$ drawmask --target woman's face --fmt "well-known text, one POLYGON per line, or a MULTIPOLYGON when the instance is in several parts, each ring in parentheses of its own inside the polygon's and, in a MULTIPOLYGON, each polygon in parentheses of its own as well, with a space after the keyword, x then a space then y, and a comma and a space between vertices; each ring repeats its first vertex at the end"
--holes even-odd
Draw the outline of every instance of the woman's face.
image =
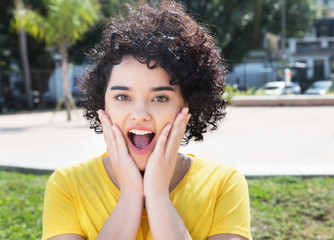
POLYGON ((123 56, 122 62, 118 65, 115 65, 112 70, 110 80, 108 84, 105 96, 105 111, 109 116, 113 124, 117 125, 120 129, 126 142, 129 153, 135 162, 139 170, 145 170, 148 158, 153 151, 162 130, 168 123, 172 124, 176 116, 185 105, 180 89, 179 85, 170 85, 171 78, 164 69, 158 67, 153 69, 149 69, 146 64, 143 64, 131 56, 123 56))

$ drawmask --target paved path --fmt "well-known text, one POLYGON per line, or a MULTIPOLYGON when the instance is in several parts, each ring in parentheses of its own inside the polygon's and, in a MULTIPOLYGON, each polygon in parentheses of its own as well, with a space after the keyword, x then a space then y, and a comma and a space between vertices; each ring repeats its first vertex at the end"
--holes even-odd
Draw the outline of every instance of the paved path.
MULTIPOLYGON (((228 109, 228 115, 221 125, 218 131, 206 134, 204 143, 191 143, 186 148, 182 147, 180 151, 185 153, 190 152, 205 158, 235 166, 248 176, 257 175, 274 175, 278 174, 301 175, 334 175, 334 107, 233 107, 228 109)), ((88 160, 104 152, 105 147, 102 135, 96 135, 83 120, 73 114, 73 122, 66 122, 65 112, 58 112, 50 123, 52 112, 5 115, 0 115, 0 165, 28 168, 47 169, 53 169, 82 161, 88 160)))

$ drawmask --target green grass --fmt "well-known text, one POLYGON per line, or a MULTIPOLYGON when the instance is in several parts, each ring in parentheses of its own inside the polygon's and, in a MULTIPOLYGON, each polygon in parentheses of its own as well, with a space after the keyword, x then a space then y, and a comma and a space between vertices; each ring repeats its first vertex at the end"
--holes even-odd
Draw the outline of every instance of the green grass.
POLYGON ((0 239, 12 240, 25 239, 41 239, 42 227, 42 209, 44 192, 45 186, 48 176, 34 175, 0 171, 0 239))
POLYGON ((256 178, 248 180, 251 200, 252 230, 254 239, 259 240, 270 239, 289 240, 294 239, 313 240, 317 239, 326 240, 334 240, 334 177, 316 177, 312 178, 290 177, 272 177, 268 178, 256 178))
MULTIPOLYGON (((315 177, 311 178, 291 177, 264 177, 262 178, 252 178, 248 179, 251 203, 252 227, 252 232, 254 240, 303 240, 334 240, 334 177, 315 177)), ((12 240, 23 239, 40 239, 42 230, 42 212, 43 196, 48 175, 35 175, 0 171, 0 239, 12 240)))

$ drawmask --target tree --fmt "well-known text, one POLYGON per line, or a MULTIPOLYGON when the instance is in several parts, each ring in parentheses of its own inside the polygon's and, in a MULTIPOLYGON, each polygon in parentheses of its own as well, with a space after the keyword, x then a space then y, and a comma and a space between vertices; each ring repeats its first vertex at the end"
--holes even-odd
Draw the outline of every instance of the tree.
POLYGON ((21 25, 25 30, 35 38, 40 40, 44 40, 48 46, 57 45, 58 51, 62 58, 61 61, 61 66, 63 89, 64 94, 63 97, 68 121, 71 120, 70 102, 72 98, 69 87, 68 70, 68 54, 67 47, 81 39, 86 32, 94 25, 99 18, 99 10, 100 8, 98 0, 49 0, 47 7, 47 11, 45 16, 41 15, 37 10, 33 10, 22 7, 15 10, 12 26, 19 30, 21 25))
MULTIPOLYGON (((32 99, 31 86, 31 82, 30 69, 28 57, 27 40, 26 33, 22 26, 22 23, 19 18, 18 21, 19 28, 18 30, 19 42, 19 46, 22 64, 23 70, 23 75, 26 95, 28 107, 30 109, 32 109, 33 104, 32 99)), ((23 5, 22 0, 16 0, 16 8, 19 9, 23 7, 23 5)))
MULTIPOLYGON (((262 48, 262 41, 264 32, 270 32, 277 35, 281 33, 281 0, 248 0, 250 1, 238 0, 183 0, 187 7, 193 14, 195 18, 206 23, 209 28, 216 36, 218 44, 223 51, 225 58, 234 62, 240 62, 245 54, 251 49, 262 48)), ((312 23, 318 15, 318 11, 316 5, 316 0, 291 0, 286 1, 287 31, 287 37, 300 37, 311 31, 312 23)))
MULTIPOLYGON (((301 37, 310 32, 313 25, 315 19, 320 16, 320 10, 317 6, 317 0, 286 0, 286 15, 287 37, 301 37)), ((278 34, 281 30, 280 21, 281 17, 280 8, 281 1, 275 0, 265 0, 263 7, 264 14, 262 20, 264 25, 270 32, 278 34)))

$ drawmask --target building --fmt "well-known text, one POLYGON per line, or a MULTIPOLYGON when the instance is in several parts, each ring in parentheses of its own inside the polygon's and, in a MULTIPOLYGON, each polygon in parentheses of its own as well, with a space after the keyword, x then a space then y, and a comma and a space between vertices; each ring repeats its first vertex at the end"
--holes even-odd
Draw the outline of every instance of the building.
MULTIPOLYGON (((307 36, 303 38, 287 38, 286 54, 289 67, 293 68, 293 81, 298 81, 304 89, 313 82, 319 80, 325 80, 334 79, 334 10, 333 17, 318 19, 314 24, 314 28, 312 36, 307 36), (305 67, 298 67, 300 66, 307 66, 305 67)), ((268 50, 262 50, 250 51, 241 64, 236 65, 230 75, 229 84, 233 84, 237 83, 243 89, 247 89, 253 87, 257 88, 270 81, 275 81, 282 80, 282 67, 279 67, 280 63, 276 60, 270 62, 270 59, 278 59, 279 51, 279 38, 274 38, 268 34, 265 39, 263 48, 268 50)), ((330 3, 334 5, 334 1, 327 2, 330 3)))
POLYGON ((313 36, 306 37, 302 38, 289 38, 288 41, 287 54, 291 63, 301 62, 307 64, 307 69, 305 69, 305 78, 311 80, 316 81, 314 80, 333 79, 334 77, 334 17, 332 18, 325 18, 317 20, 314 25, 315 27, 315 32, 313 36))
POLYGON ((290 62, 294 63, 298 62, 307 64, 303 78, 311 80, 317 80, 330 79, 334 78, 334 37, 307 37, 300 39, 292 38, 288 39, 288 48, 287 50, 290 62))

